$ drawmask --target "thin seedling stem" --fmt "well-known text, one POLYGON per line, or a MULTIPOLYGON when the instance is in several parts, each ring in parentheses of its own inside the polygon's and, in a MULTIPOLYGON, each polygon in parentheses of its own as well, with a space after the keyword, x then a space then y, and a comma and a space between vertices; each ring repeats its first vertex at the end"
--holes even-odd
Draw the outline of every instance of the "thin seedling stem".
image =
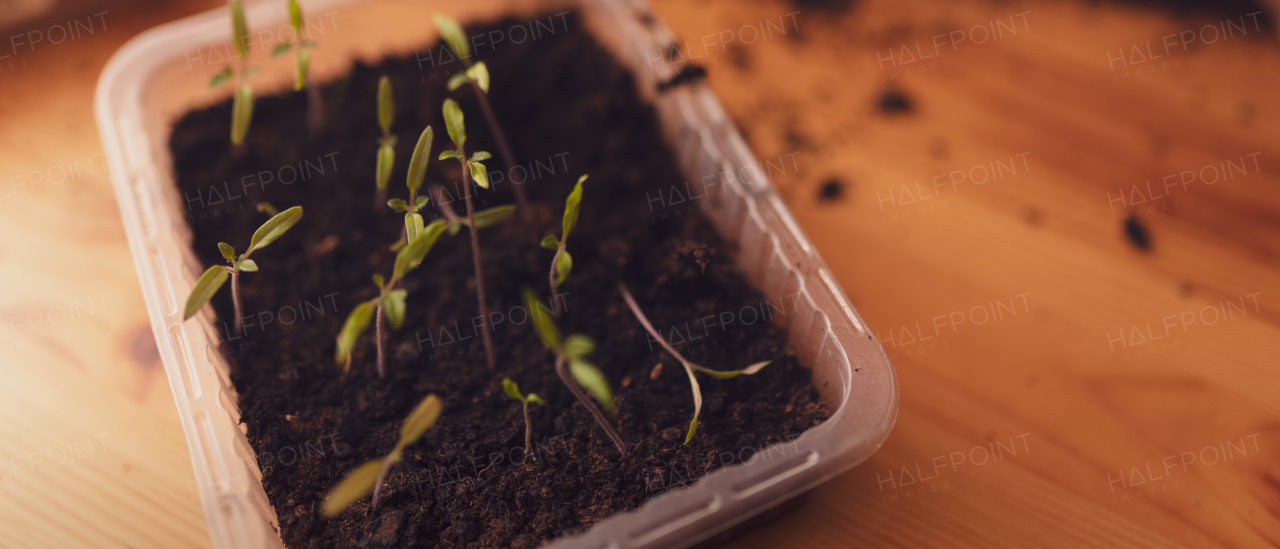
POLYGON ((556 298, 557 292, 556 280, 557 276, 556 267, 560 256, 564 249, 564 245, 562 243, 557 249, 556 253, 551 263, 549 278, 552 306, 553 304, 553 316, 557 317, 561 314, 559 302, 556 298))
POLYGON ((390 454, 382 460, 379 470, 376 482, 374 486, 371 505, 370 509, 370 513, 377 508, 379 501, 381 489, 392 462, 390 454))
POLYGON ((496 371, 496 361, 494 353, 494 348, 491 338, 489 321, 484 283, 483 279, 478 231, 474 230, 475 224, 474 212, 472 206, 470 172, 464 158, 462 165, 465 203, 469 223, 471 228, 470 232, 476 279, 476 285, 480 312, 482 319, 482 326, 487 361, 490 371, 496 371))
MULTIPOLYGON (((487 94, 483 91, 475 80, 471 80, 471 85, 476 95, 487 123, 493 135, 507 169, 507 180, 510 180, 512 170, 516 166, 513 154, 504 133, 498 123, 487 98, 487 94)), ((529 222, 531 214, 529 204, 522 185, 511 181, 517 204, 519 213, 522 222, 529 222)))
POLYGON ((668 352, 672 354, 673 358, 683 363, 687 362, 653 327, 645 315, 641 310, 623 282, 619 281, 618 286, 623 297, 632 312, 652 337, 658 340, 664 349, 668 352))
POLYGON ((609 437, 624 457, 628 453, 624 443, 601 412, 570 376, 565 367, 565 360, 562 354, 557 354, 555 367, 557 375, 576 397, 591 413, 596 421, 606 432, 609 437))
POLYGON ((384 361, 383 323, 383 307, 379 299, 379 304, 375 309, 375 339, 377 351, 377 366, 378 374, 380 378, 384 377, 385 370, 384 361))
POLYGON ((234 325, 237 334, 244 334, 241 304, 239 294, 239 286, 238 282, 239 276, 239 269, 233 269, 231 273, 231 287, 234 307, 235 319, 234 325))
POLYGON ((309 130, 313 136, 318 134, 324 129, 324 115, 323 98, 318 86, 309 78, 305 85, 305 89, 307 97, 307 118, 309 130))
POLYGON ((524 455, 528 456, 531 450, 531 425, 529 411, 529 402, 527 398, 523 402, 523 412, 526 425, 526 445, 524 451, 524 455))
MULTIPOLYGON (((244 82, 245 78, 244 74, 247 70, 247 61, 246 56, 240 56, 238 63, 239 70, 235 70, 235 88, 237 91, 244 82)), ((247 148, 246 143, 242 141, 240 144, 233 144, 232 149, 232 158, 237 160, 242 159, 247 148)), ((242 323, 237 317, 236 324, 238 331, 242 323)), ((233 97, 237 96, 237 92, 233 91, 233 97)), ((233 273, 233 281, 235 281, 235 273, 233 273)), ((237 36, 235 40, 240 40, 237 36)), ((233 283, 233 290, 235 287, 234 282, 233 283)))

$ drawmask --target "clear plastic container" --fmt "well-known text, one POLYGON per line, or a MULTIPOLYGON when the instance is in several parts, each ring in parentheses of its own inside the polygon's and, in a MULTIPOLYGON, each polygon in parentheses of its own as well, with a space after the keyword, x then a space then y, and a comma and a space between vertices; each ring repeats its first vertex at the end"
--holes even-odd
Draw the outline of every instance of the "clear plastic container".
MULTIPOLYGON (((423 0, 322 0, 302 3, 311 30, 322 43, 313 72, 320 79, 334 78, 357 58, 372 62, 386 55, 404 55, 437 39, 429 16, 443 11, 465 23, 509 15, 531 17, 550 10, 579 9, 589 30, 634 72, 642 97, 656 105, 667 138, 703 210, 723 236, 739 245, 736 262, 749 281, 772 302, 784 301, 792 313, 776 315, 832 416, 797 438, 759 452, 746 462, 712 471, 691 487, 666 491, 635 511, 615 515, 579 535, 554 540, 553 549, 596 548, 687 547, 738 525, 859 464, 879 448, 895 423, 899 398, 895 373, 884 353, 782 201, 712 93, 704 84, 680 85, 660 94, 655 86, 681 67, 662 61, 675 37, 642 0, 537 1, 533 0, 475 0, 466 3, 423 0)), ((100 77, 94 105, 108 164, 153 329, 187 441, 210 537, 216 549, 282 548, 276 514, 265 496, 256 459, 238 422, 237 400, 209 310, 183 323, 180 306, 202 269, 190 248, 191 234, 174 180, 167 142, 172 124, 186 111, 225 99, 230 90, 209 90, 206 82, 228 52, 229 19, 225 7, 176 21, 138 35, 114 54, 100 77)), ((249 5, 246 15, 257 38, 249 58, 262 69, 252 82, 259 96, 284 89, 293 79, 288 59, 269 60, 269 46, 287 33, 286 2, 272 1, 249 5)))

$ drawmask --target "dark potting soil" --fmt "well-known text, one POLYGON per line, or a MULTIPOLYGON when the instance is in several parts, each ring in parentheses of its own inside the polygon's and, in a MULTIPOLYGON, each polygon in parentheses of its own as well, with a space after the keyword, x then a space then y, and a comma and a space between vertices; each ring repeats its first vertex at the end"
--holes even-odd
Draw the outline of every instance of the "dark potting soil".
MULTIPOLYGON (((323 90, 329 114, 323 132, 308 135, 305 93, 259 98, 244 152, 234 155, 229 147, 229 102, 189 113, 176 124, 171 140, 177 179, 194 235, 194 251, 205 265, 220 264, 219 240, 242 249, 267 215, 255 212, 255 203, 305 207, 305 216, 287 235, 253 256, 262 270, 241 277, 246 334, 231 334, 232 302, 226 287, 212 300, 242 415, 288 547, 532 547, 635 507, 665 490, 690 485, 709 470, 746 461, 766 445, 793 438, 827 418, 806 371, 785 347, 785 333, 763 319, 793 312, 785 303, 768 303, 732 268, 733 249, 671 189, 686 189, 672 154, 662 141, 653 109, 637 98, 631 77, 572 17, 544 19, 542 37, 480 55, 494 76, 491 101, 523 167, 503 175, 500 157, 489 161, 495 190, 476 190, 478 209, 513 203, 511 179, 522 180, 533 204, 533 221, 525 226, 513 219, 479 232, 499 371, 489 371, 473 319, 478 313, 468 230, 444 236, 402 287, 409 291, 405 326, 387 334, 387 377, 376 376, 372 328, 359 343, 348 375, 334 363, 335 336, 354 305, 375 295, 371 274, 389 274, 403 216, 373 205, 375 152, 380 131, 375 118, 375 82, 385 73, 394 85, 399 141, 389 197, 403 197, 406 166, 419 132, 429 123, 437 130, 432 158, 448 147, 440 112, 448 75, 459 63, 440 63, 441 45, 431 47, 437 67, 409 56, 355 69, 323 90), (579 225, 568 240, 575 270, 563 287, 566 310, 557 320, 563 334, 583 333, 598 343, 592 358, 615 389, 618 414, 611 422, 632 450, 623 457, 553 372, 553 356, 540 345, 520 303, 520 288, 529 285, 545 297, 551 252, 537 246, 542 236, 558 231, 565 198, 579 175, 588 173, 579 225), (446 402, 440 421, 391 469, 379 508, 371 513, 367 497, 334 519, 322 518, 319 504, 332 486, 357 465, 391 451, 404 416, 429 392, 446 402), (689 445, 681 444, 694 407, 688 380, 680 365, 660 352, 628 310, 614 284, 624 279, 652 321, 691 360, 723 371, 770 359, 776 361, 755 375, 720 381, 699 375, 705 401, 698 433, 689 445), (504 375, 549 401, 531 409, 535 451, 525 456, 522 408, 501 391, 504 375), (544 32, 549 19, 558 25, 554 34, 544 32)), ((467 115, 468 148, 497 152, 470 89, 453 93, 467 115)), ((457 163, 432 160, 427 184, 442 183, 463 212, 457 163)), ((523 24, 510 19, 468 34, 523 24)))

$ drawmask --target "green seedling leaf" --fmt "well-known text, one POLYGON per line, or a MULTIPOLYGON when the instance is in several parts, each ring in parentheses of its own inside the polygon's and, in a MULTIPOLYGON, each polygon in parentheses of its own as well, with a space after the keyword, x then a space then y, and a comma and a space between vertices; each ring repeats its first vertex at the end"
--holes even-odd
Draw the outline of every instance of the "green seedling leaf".
POLYGON ((229 274, 228 269, 222 266, 214 266, 207 269, 196 282, 184 306, 184 320, 191 318, 206 304, 225 282, 229 274))
POLYGON ((265 213, 269 215, 274 216, 279 213, 277 209, 269 202, 261 202, 256 205, 257 211, 261 213, 265 213))
POLYGON ((388 144, 383 144, 379 149, 377 157, 376 170, 376 186, 379 191, 383 190, 387 187, 395 161, 395 152, 393 147, 388 144))
POLYGON ((238 265, 238 270, 245 272, 258 272, 258 267, 255 261, 251 259, 245 259, 240 261, 238 265))
POLYGON ((376 286, 381 289, 385 285, 385 281, 384 277, 380 274, 375 273, 372 276, 373 281, 376 286))
POLYGON ((403 325, 405 314, 405 300, 407 296, 407 290, 399 289, 387 293, 381 299, 381 304, 389 322, 393 328, 398 329, 403 325))
POLYGON ((509 378, 504 378, 502 383, 505 394, 511 398, 518 401, 525 402, 525 397, 520 392, 517 384, 509 378))
POLYGON ((218 246, 220 251, 223 257, 229 262, 234 263, 236 259, 234 248, 228 244, 219 241, 218 246))
MULTIPOLYGON (((483 228, 494 225, 508 218, 515 212, 516 205, 505 205, 483 210, 478 212, 474 212, 475 223, 477 228, 483 228)), ((462 219, 461 224, 469 224, 468 220, 462 219)))
POLYGON ((408 204, 402 199, 397 198, 388 200, 387 205, 394 210, 399 213, 404 213, 408 211, 408 204))
POLYGON ((296 57, 296 76, 294 86, 295 91, 302 90, 306 80, 309 71, 310 53, 308 50, 299 48, 296 57))
POLYGON ((692 368, 696 370, 707 374, 718 379, 728 379, 736 377, 740 375, 753 375, 772 362, 771 360, 753 364, 744 369, 733 371, 719 371, 713 370, 691 363, 689 363, 692 368))
POLYGON ((441 399, 434 394, 428 394, 415 408, 406 419, 400 430, 400 437, 397 447, 403 448, 417 441, 428 429, 432 427, 442 412, 443 406, 441 399))
POLYGON ((424 229, 423 220, 421 215, 416 213, 410 213, 405 215, 405 222, 407 241, 413 242, 424 229))
POLYGON ((424 195, 425 196, 420 196, 415 200, 414 207, 414 211, 420 211, 427 205, 429 201, 429 197, 424 195))
POLYGON ((471 67, 467 69, 465 73, 468 78, 473 81, 487 94, 489 90, 489 73, 484 62, 477 62, 471 67))
POLYGON ((544 406, 547 404, 546 401, 536 394, 530 393, 526 398, 528 402, 533 402, 544 406))
POLYGON ((445 99, 443 106, 443 113, 446 123, 447 131, 452 141, 460 152, 463 149, 466 139, 464 115, 457 103, 452 99, 445 99))
POLYGON ((453 91, 470 81, 469 75, 465 72, 460 72, 451 76, 447 84, 447 88, 449 91, 453 91))
POLYGON ((322 512, 327 517, 332 517, 337 515, 368 493, 374 488, 381 466, 381 460, 373 460, 365 463, 348 474, 326 497, 322 505, 322 512))
POLYGON ((248 34, 246 21, 241 0, 229 0, 229 5, 231 12, 233 31, 233 39, 235 42, 235 49, 240 57, 245 57, 247 54, 247 48, 248 34))
POLYGON ((613 415, 616 411, 611 390, 607 381, 601 372, 591 364, 581 359, 569 359, 569 365, 570 373, 578 383, 584 387, 601 405, 609 415, 613 415))
POLYGON ((252 89, 246 84, 240 84, 235 91, 233 98, 233 106, 231 136, 232 144, 237 145, 242 144, 246 136, 252 120, 254 101, 252 89))
POLYGON ((378 94, 377 103, 379 124, 384 134, 389 135, 394 116, 394 108, 393 93, 390 81, 388 77, 384 75, 380 79, 378 85, 378 94))
POLYGON ((687 361, 681 361, 689 378, 691 384, 695 408, 695 412, 687 435, 684 444, 688 444, 696 433, 698 425, 698 418, 702 404, 702 398, 700 390, 700 386, 694 375, 693 370, 687 361))
POLYGON ((453 52, 461 59, 467 59, 471 55, 468 41, 460 25, 453 19, 441 14, 436 13, 433 17, 434 24, 440 33, 442 38, 453 52))
POLYGON ((272 50, 271 55, 272 58, 276 58, 290 50, 293 44, 289 42, 285 42, 278 45, 272 50))
POLYGON ((406 183, 411 192, 415 192, 420 188, 424 179, 429 158, 429 154, 434 136, 433 130, 431 126, 427 126, 420 136, 413 153, 410 161, 406 183))
POLYGON ((566 205, 563 217, 561 241, 566 241, 569 234, 575 227, 579 217, 580 204, 582 193, 582 185, 588 176, 584 174, 580 177, 571 193, 566 200, 566 205))
POLYGON ((398 279, 419 266, 444 229, 444 220, 438 219, 423 228, 416 238, 410 241, 398 254, 395 263, 393 278, 398 279))
POLYGON ((583 335, 575 334, 567 337, 564 344, 564 349, 565 355, 571 359, 580 359, 593 352, 595 348, 594 342, 589 338, 583 335))
POLYGON ((372 318, 374 308, 371 302, 367 301, 359 304, 348 316, 338 337, 337 348, 335 358, 336 363, 344 366, 344 372, 349 366, 352 352, 359 337, 367 328, 372 318))
POLYGON ((559 246, 559 241, 552 235, 547 235, 542 240, 540 244, 543 248, 556 250, 559 246))
POLYGON ((477 151, 471 155, 471 160, 477 162, 490 159, 492 156, 489 152, 485 151, 477 151))
POLYGON ((471 176, 480 187, 487 189, 490 187, 486 167, 479 162, 473 161, 468 161, 467 163, 470 169, 471 176))
POLYGON ((300 206, 295 206, 284 211, 273 217, 261 226, 252 236, 249 251, 253 251, 265 247, 280 237, 302 218, 304 209, 300 206))
POLYGON ((562 250, 558 256, 556 262, 556 270, 557 274, 556 279, 556 285, 557 287, 562 284, 566 280, 570 273, 572 268, 572 258, 570 254, 567 250, 562 250))
POLYGON ((289 0, 290 24, 293 30, 298 37, 301 38, 302 28, 302 16, 300 7, 296 0, 289 0))
POLYGON ((210 81, 209 88, 215 88, 230 79, 233 75, 232 68, 229 66, 224 66, 222 70, 214 74, 210 81))
POLYGON ((559 332, 550 314, 544 306, 540 304, 540 299, 532 289, 526 287, 522 289, 523 299, 528 313, 532 318, 535 329, 544 345, 555 353, 559 353, 561 349, 559 332))
POLYGON ((443 160, 457 158, 461 158, 462 154, 456 150, 447 150, 441 152, 438 158, 439 160, 443 160))

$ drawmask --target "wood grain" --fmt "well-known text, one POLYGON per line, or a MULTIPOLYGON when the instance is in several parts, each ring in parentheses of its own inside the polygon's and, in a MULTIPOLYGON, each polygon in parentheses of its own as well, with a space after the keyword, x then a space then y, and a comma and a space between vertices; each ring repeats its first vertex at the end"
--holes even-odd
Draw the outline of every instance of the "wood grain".
POLYGON ((1169 58, 1128 68, 1130 80, 1119 80, 1124 68, 1107 65, 1119 50, 1226 18, 1177 19, 1161 13, 1072 3, 860 2, 843 15, 801 3, 655 2, 696 61, 710 67, 709 83, 762 159, 795 158, 798 169, 773 175, 804 229, 816 243, 860 313, 884 344, 901 376, 901 417, 886 445, 866 463, 813 492, 802 509, 736 542, 743 547, 1024 546, 1254 547, 1280 544, 1276 85, 1280 83, 1275 37, 1252 33, 1169 56, 1179 66, 1160 69, 1169 58), (1246 175, 1211 185, 1199 181, 1150 199, 1145 182, 1258 152, 1246 175), (981 39, 974 26, 1002 20, 1018 34, 937 52, 931 37, 957 30, 981 39), (997 161, 1018 165, 1018 174, 980 184, 948 185, 952 173, 997 161), (1122 214, 1139 209, 1153 249, 1144 254, 1125 241, 1122 214), (874 108, 881 92, 898 89, 913 104, 913 112, 889 116, 874 108), (1233 455, 1208 465, 1197 457, 1184 471, 1177 456, 1166 473, 1164 457, 1203 452, 1207 463, 1228 440, 1233 455), (844 199, 828 203, 817 199, 823 184, 833 178, 846 185, 844 199), (1188 311, 1205 317, 1164 334, 1161 319, 1188 311), (1018 313, 975 325, 996 300, 1018 313), (773 21, 773 38, 742 45, 753 36, 745 28, 773 21), (996 441, 1018 453, 975 465, 996 441), (955 313, 968 322, 934 332, 934 318, 955 313), (897 65, 903 45, 932 59, 897 65), (1249 308, 1214 321, 1225 301, 1249 308), (1163 338, 1142 345, 1133 328, 1163 338), (775 28, 796 18, 786 36, 775 28))
MULTIPOLYGON (((858 2, 842 12, 822 8, 839 2, 655 0, 655 8, 709 72, 709 82, 762 160, 774 163, 773 179, 853 302, 894 359, 903 392, 899 422, 885 446, 866 463, 813 491, 801 508, 733 543, 742 547, 973 546, 1255 547, 1280 545, 1280 337, 1278 134, 1274 91, 1280 86, 1280 56, 1273 36, 1256 32, 1176 52, 1154 63, 1116 68, 1107 55, 1228 18, 1180 19, 1155 11, 1071 2, 858 2), (1247 174, 1210 184, 1197 180, 1148 198, 1164 178, 1255 153, 1247 174), (1026 153, 1015 176, 949 186, 952 175, 1026 153), (903 46, 929 55, 932 37, 958 30, 968 39, 928 60, 897 66, 903 46), (1122 215, 1138 208, 1153 245, 1145 254, 1125 240, 1122 215), (908 99, 911 112, 885 115, 875 105, 890 87, 908 99), (831 180, 843 184, 843 197, 820 202, 820 188, 831 180), (975 45, 981 24, 996 28, 1001 38, 975 45)), ((143 29, 215 6, 217 2, 187 2, 162 6, 110 5, 100 33, 26 52, 17 68, 0 71, 0 419, 0 547, 196 547, 208 545, 185 444, 148 325, 92 118, 91 98, 98 74, 112 51, 143 29), (64 169, 78 174, 52 184, 64 169)))

